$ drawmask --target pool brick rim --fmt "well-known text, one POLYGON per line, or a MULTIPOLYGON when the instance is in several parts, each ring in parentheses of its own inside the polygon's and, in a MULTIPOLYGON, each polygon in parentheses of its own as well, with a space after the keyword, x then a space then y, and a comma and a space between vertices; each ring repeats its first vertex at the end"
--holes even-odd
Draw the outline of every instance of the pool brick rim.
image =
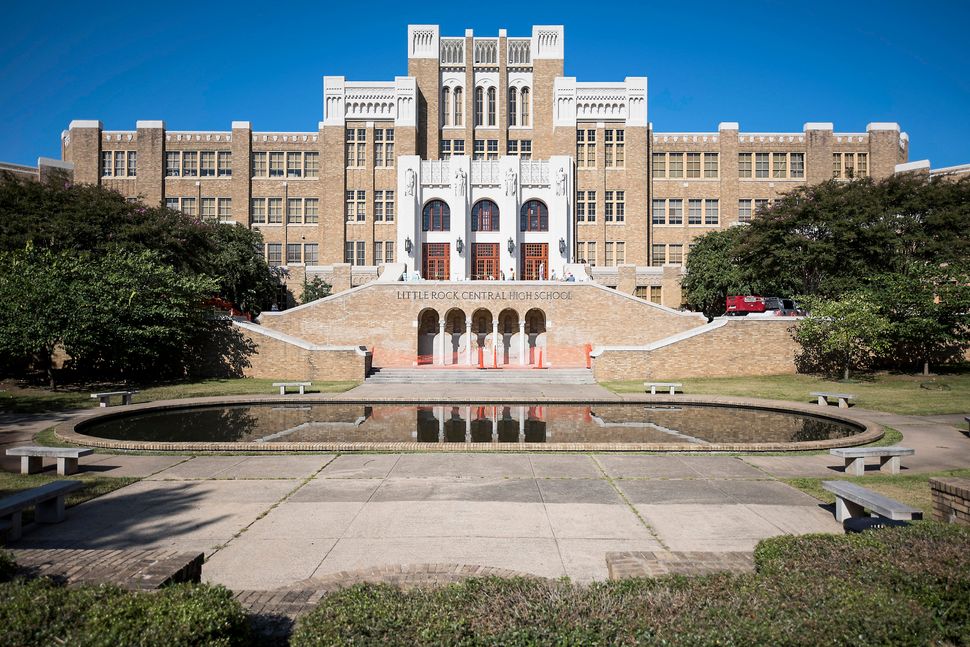
POLYGON ((866 444, 880 439, 884 434, 883 426, 844 410, 828 412, 815 405, 783 401, 721 396, 655 395, 625 396, 621 398, 534 398, 535 402, 523 403, 521 397, 489 398, 487 403, 477 399, 435 398, 355 398, 340 394, 311 394, 300 396, 241 396, 197 398, 151 402, 103 410, 79 420, 63 423, 55 428, 55 436, 60 440, 74 444, 119 451, 252 453, 389 452, 447 453, 462 452, 505 453, 540 452, 627 452, 734 453, 796 451, 815 451, 866 444), (532 405, 569 404, 623 404, 736 406, 787 413, 797 413, 854 425, 862 429, 859 434, 833 439, 784 443, 714 443, 703 445, 684 443, 455 443, 436 444, 413 442, 295 442, 264 443, 258 442, 158 442, 103 439, 87 435, 78 430, 99 421, 143 412, 225 405, 282 404, 451 404, 528 404, 532 405))

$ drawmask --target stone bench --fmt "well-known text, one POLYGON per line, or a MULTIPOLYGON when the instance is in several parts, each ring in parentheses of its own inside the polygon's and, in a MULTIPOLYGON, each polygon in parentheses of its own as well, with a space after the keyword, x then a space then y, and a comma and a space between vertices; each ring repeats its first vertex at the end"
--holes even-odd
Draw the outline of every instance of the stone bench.
POLYGON ((810 395, 817 397, 817 403, 821 406, 828 406, 828 399, 833 398, 837 399, 839 408, 849 408, 849 401, 855 398, 854 394, 821 392, 811 392, 810 395))
POLYGON ((649 388, 651 394, 654 395, 657 393, 657 388, 668 390, 670 395, 674 395, 678 389, 682 391, 682 383, 671 383, 649 382, 645 382, 644 385, 645 389, 649 388))
POLYGON ((922 511, 879 494, 856 484, 845 481, 824 481, 822 485, 824 489, 834 494, 836 498, 835 511, 836 520, 842 522, 854 518, 867 516, 865 510, 869 510, 874 514, 887 519, 896 521, 905 520, 917 520, 922 519, 922 511))
POLYGON ((42 459, 45 457, 57 459, 57 471, 59 475, 69 475, 78 472, 78 461, 81 456, 86 456, 93 453, 93 449, 87 448, 66 448, 31 446, 25 446, 5 450, 8 456, 21 456, 21 474, 33 474, 43 470, 42 459))
POLYGON ((280 395, 285 395, 287 387, 298 387, 300 395, 305 394, 305 389, 311 386, 312 382, 281 382, 279 383, 273 383, 272 386, 279 388, 280 395))
POLYGON ((914 449, 897 446, 883 447, 837 448, 830 450, 830 454, 843 458, 845 462, 845 472, 857 476, 863 476, 865 472, 865 459, 869 457, 880 457, 880 470, 892 474, 898 474, 900 469, 900 457, 916 454, 914 449))
POLYGON ((110 398, 114 396, 121 396, 123 406, 132 404, 132 396, 140 391, 134 390, 129 391, 121 391, 97 393, 93 393, 90 397, 93 399, 98 399, 101 407, 108 407, 110 404, 110 398))
POLYGON ((0 532, 4 532, 7 540, 12 541, 19 539, 22 531, 22 514, 24 510, 31 507, 35 507, 35 520, 39 523, 57 523, 65 519, 65 498, 67 494, 81 488, 84 483, 74 480, 62 480, 53 482, 0 499, 0 532))

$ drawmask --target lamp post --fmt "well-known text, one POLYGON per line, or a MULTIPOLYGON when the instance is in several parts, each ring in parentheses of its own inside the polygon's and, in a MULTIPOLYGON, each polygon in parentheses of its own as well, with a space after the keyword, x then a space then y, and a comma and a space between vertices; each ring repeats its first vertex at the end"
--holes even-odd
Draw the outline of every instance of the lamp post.
POLYGON ((462 238, 459 236, 456 241, 456 249, 458 254, 461 254, 464 248, 464 244, 462 238))

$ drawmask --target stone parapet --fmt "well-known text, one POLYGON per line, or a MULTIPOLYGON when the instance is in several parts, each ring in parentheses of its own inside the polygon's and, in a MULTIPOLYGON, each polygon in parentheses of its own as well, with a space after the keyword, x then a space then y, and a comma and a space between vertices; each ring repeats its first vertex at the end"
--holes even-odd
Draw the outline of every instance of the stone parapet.
POLYGON ((933 518, 937 521, 970 525, 970 479, 953 477, 936 477, 929 480, 932 495, 933 509, 933 518))

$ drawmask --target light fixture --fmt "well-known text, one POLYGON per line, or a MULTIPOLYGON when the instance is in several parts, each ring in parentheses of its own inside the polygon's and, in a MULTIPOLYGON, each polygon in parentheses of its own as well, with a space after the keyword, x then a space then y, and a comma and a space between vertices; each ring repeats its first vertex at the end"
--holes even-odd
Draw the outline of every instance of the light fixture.
POLYGON ((559 251, 561 254, 565 254, 566 250, 566 244, 565 239, 561 237, 559 240, 559 251))
POLYGON ((412 251, 413 246, 410 237, 406 237, 406 240, 404 241, 404 245, 406 253, 410 255, 412 251))
POLYGON ((507 248, 509 253, 511 254, 513 253, 515 248, 515 244, 514 240, 510 237, 507 242, 507 248))
POLYGON ((461 254, 463 250, 464 244, 462 238, 459 236, 456 241, 456 249, 459 254, 461 254))

